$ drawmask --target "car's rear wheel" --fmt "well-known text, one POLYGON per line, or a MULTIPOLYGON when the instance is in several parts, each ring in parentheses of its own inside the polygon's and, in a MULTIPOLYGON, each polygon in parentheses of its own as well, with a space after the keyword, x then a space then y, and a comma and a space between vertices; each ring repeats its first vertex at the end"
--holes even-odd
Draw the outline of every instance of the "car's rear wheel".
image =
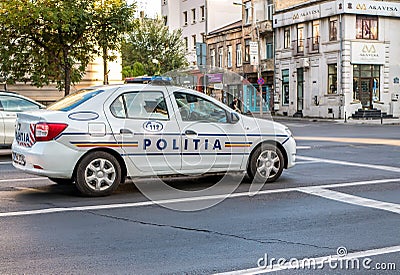
POLYGON ((53 182, 60 185, 66 185, 74 183, 72 179, 62 178, 53 178, 49 177, 48 179, 53 182))
POLYGON ((250 160, 248 168, 248 174, 251 179, 259 183, 272 182, 276 181, 280 176, 283 170, 284 166, 284 158, 282 153, 279 148, 274 145, 270 144, 261 144, 253 153, 250 160))
POLYGON ((121 181, 121 166, 114 156, 105 152, 98 151, 90 153, 83 158, 78 165, 76 172, 76 186, 81 193, 88 196, 105 196, 110 194, 117 188, 121 181))

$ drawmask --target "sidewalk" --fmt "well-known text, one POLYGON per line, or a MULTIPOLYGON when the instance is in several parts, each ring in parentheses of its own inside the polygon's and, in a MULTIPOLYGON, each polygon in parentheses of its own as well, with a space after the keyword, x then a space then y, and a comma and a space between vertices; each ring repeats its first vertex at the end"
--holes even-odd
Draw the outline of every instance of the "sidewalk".
MULTIPOLYGON (((292 121, 315 122, 324 122, 328 123, 330 122, 340 124, 358 125, 362 124, 375 125, 400 125, 400 118, 382 119, 382 123, 380 119, 353 119, 351 118, 346 121, 343 119, 316 118, 310 117, 300 117, 280 116, 272 115, 269 113, 263 114, 262 118, 265 119, 277 121, 292 121)), ((254 113, 253 116, 257 118, 261 118, 259 113, 254 113)))

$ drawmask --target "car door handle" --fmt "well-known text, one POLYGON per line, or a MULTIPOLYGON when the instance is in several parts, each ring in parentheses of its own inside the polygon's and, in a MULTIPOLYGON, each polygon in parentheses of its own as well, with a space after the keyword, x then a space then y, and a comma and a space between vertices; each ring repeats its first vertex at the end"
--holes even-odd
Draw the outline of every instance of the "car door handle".
POLYGON ((120 134, 133 134, 133 132, 129 129, 120 129, 120 134))
POLYGON ((197 133, 195 131, 191 130, 186 130, 185 133, 185 135, 197 135, 197 133))

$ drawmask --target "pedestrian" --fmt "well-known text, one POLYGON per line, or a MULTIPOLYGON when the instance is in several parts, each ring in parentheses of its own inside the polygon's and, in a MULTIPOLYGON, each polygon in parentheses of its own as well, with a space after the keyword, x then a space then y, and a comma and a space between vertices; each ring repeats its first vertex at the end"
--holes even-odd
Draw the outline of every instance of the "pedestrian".
POLYGON ((241 113, 240 107, 239 104, 239 99, 238 101, 237 97, 235 97, 232 102, 230 106, 233 110, 239 113, 241 113))

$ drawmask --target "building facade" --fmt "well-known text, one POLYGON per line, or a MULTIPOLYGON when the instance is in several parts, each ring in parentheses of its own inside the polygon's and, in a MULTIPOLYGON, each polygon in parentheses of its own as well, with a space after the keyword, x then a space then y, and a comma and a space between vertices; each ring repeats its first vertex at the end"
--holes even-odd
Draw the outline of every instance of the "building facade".
POLYGON ((182 35, 186 45, 188 63, 192 65, 197 65, 196 43, 206 43, 205 38, 208 33, 223 26, 239 20, 241 16, 241 8, 234 5, 232 0, 161 0, 161 13, 166 25, 172 30, 182 29, 183 34, 182 35))
POLYGON ((226 86, 227 97, 222 97, 224 102, 230 103, 234 97, 238 97, 243 103, 243 111, 260 112, 260 100, 259 91, 262 90, 263 102, 263 111, 273 111, 274 79, 274 56, 272 19, 273 11, 273 5, 272 1, 250 0, 244 0, 239 4, 242 8, 242 19, 238 21, 211 32, 207 36, 207 45, 208 49, 207 58, 207 65, 214 67, 218 67, 233 71, 246 79, 241 87, 236 84, 226 86), (261 85, 257 82, 262 79, 261 85))
POLYGON ((394 35, 400 27, 400 1, 374 1, 352 0, 324 1, 307 1, 297 0, 285 1, 277 0, 273 24, 276 39, 275 44, 276 60, 275 64, 276 86, 274 103, 275 111, 279 114, 290 116, 302 116, 332 118, 348 118, 359 109, 377 109, 395 116, 400 116, 400 108, 398 101, 400 90, 399 80, 400 74, 400 36, 394 35))

